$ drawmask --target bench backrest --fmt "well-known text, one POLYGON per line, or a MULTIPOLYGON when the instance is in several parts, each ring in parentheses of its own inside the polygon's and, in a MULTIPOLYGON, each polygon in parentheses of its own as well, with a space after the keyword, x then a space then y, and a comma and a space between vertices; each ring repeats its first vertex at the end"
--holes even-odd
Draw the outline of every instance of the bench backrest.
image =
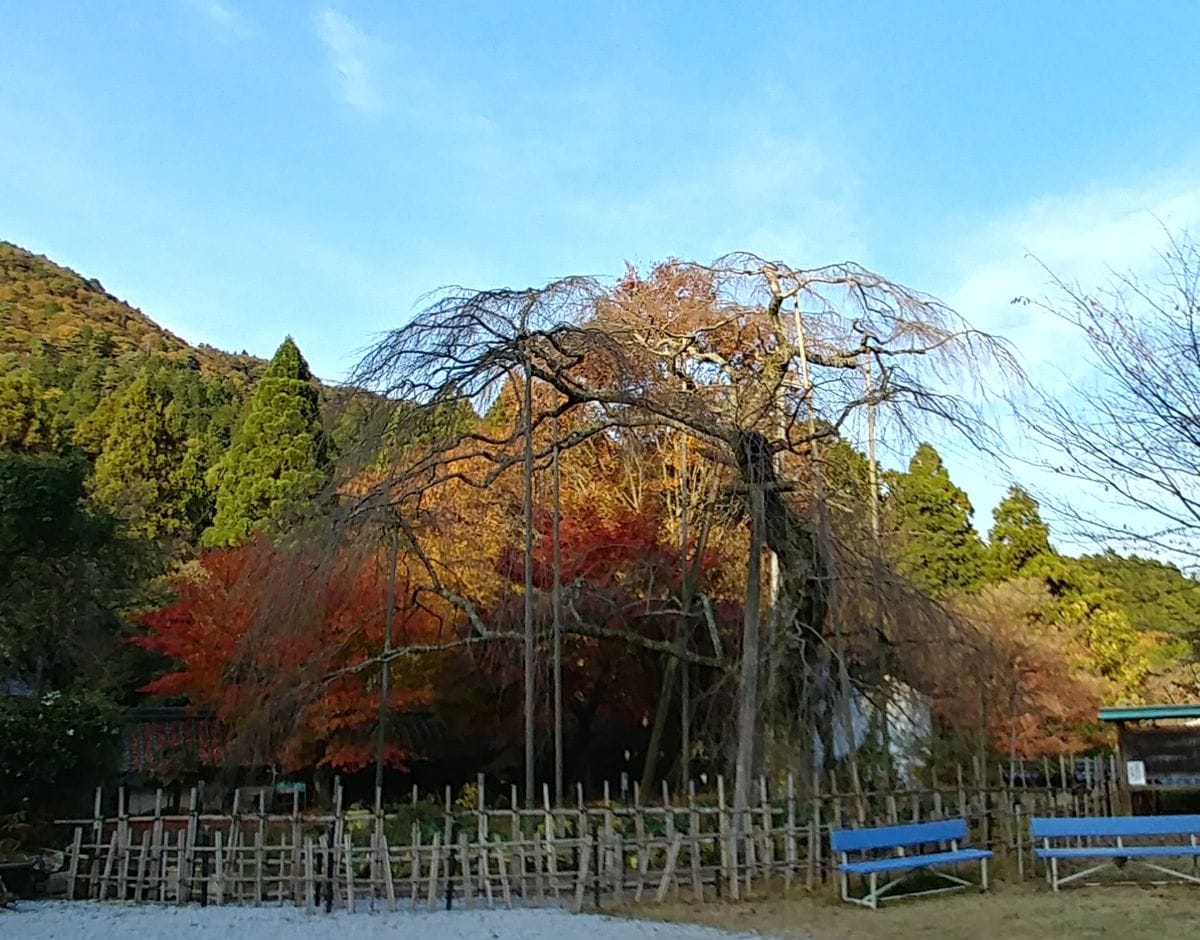
POLYGON ((1057 818, 1035 817, 1031 819, 1031 834, 1036 839, 1082 837, 1126 837, 1200 834, 1200 815, 1164 815, 1157 816, 1095 817, 1057 818))
POLYGON ((933 842, 961 841, 965 839, 967 829, 965 820, 961 818, 924 823, 871 828, 834 830, 831 834, 831 844, 834 852, 854 852, 885 848, 904 847, 933 842))

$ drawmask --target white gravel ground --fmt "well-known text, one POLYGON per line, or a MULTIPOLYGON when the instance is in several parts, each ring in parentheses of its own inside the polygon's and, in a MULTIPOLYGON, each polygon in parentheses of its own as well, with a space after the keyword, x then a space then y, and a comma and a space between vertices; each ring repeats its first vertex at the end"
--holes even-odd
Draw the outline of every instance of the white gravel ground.
POLYGON ((610 940, 750 940, 750 934, 735 935, 697 926, 633 921, 586 914, 577 915, 559 910, 490 910, 426 912, 306 914, 293 908, 139 906, 82 902, 20 902, 15 910, 0 913, 0 937, 21 940, 174 940, 392 940, 552 940, 575 937, 610 940))

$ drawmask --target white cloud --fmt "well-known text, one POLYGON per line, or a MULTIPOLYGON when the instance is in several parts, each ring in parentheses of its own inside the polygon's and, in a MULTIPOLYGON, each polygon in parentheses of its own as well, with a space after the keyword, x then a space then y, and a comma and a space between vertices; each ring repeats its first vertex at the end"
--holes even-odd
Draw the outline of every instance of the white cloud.
POLYGON ((1033 373, 1049 371, 1048 366, 1079 368, 1083 360, 1071 360, 1066 353, 1081 341, 1076 330, 1035 305, 1013 305, 1016 296, 1053 299, 1050 274, 1092 290, 1108 284, 1115 274, 1133 273, 1152 277, 1169 232, 1176 232, 1200 222, 1200 177, 1183 175, 1142 185, 1093 187, 1072 193, 1038 199, 986 225, 957 254, 957 281, 945 297, 974 324, 1014 341, 1033 373))
MULTIPOLYGON (((1132 273, 1144 281, 1156 277, 1168 236, 1200 224, 1200 173, 1180 172, 1128 185, 1094 185, 1069 193, 1043 197, 1000 215, 946 249, 953 271, 941 288, 942 296, 974 325, 1002 336, 1014 344, 1034 386, 1047 394, 1072 396, 1071 385, 1085 387, 1104 378, 1093 371, 1085 338, 1077 328, 1035 304, 1013 304, 1018 296, 1057 301, 1051 275, 1089 291, 1103 289, 1121 275, 1132 273)), ((1031 439, 1017 421, 1004 419, 1001 408, 995 409, 1015 463, 1011 468, 1021 480, 1051 502, 1046 509, 1059 539, 1069 541, 1070 528, 1058 519, 1054 504, 1073 503, 1086 511, 1102 505, 1103 496, 1035 466, 1051 456, 1042 444, 1031 439)), ((1008 484, 1007 473, 988 457, 964 450, 957 454, 953 471, 980 508, 991 508, 1008 484)), ((1090 549, 1096 546, 1085 539, 1080 544, 1090 549)), ((985 527, 986 516, 976 521, 985 527)))
POLYGON ((341 12, 327 8, 318 13, 316 19, 316 34, 326 48, 337 77, 337 83, 342 99, 355 110, 365 114, 378 113, 384 109, 385 101, 379 89, 376 73, 383 48, 379 42, 364 32, 341 12))
POLYGON ((190 5, 207 19, 208 23, 222 38, 230 40, 245 40, 252 34, 252 30, 244 15, 238 10, 221 0, 190 0, 190 5))
MULTIPOLYGON (((749 251, 802 268, 864 255, 863 235, 857 222, 861 187, 860 164, 844 141, 844 133, 834 122, 802 128, 759 108, 746 108, 742 118, 721 116, 725 132, 700 136, 695 146, 682 145, 669 172, 632 174, 620 191, 563 192, 561 203, 597 237, 625 252, 647 253, 636 260, 653 263, 673 254, 705 262, 732 251, 749 251)), ((605 144, 601 142, 594 160, 603 161, 605 144)))

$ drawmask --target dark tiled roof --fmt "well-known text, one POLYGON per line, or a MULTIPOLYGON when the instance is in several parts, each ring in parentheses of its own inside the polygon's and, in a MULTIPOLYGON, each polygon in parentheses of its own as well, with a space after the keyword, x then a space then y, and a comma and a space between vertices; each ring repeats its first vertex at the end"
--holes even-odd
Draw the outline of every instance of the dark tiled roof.
MULTIPOLYGON (((124 740, 122 772, 137 774, 151 774, 166 759, 184 758, 205 767, 220 766, 224 761, 226 730, 212 713, 183 707, 140 707, 129 711, 124 740)), ((456 738, 440 717, 428 712, 414 711, 391 714, 388 720, 390 737, 423 759, 437 759, 462 749, 463 743, 456 738)))
POLYGON ((224 743, 224 729, 212 714, 184 708, 157 707, 133 709, 125 732, 122 770, 127 773, 151 773, 165 758, 187 757, 204 766, 213 766, 221 763, 224 743))

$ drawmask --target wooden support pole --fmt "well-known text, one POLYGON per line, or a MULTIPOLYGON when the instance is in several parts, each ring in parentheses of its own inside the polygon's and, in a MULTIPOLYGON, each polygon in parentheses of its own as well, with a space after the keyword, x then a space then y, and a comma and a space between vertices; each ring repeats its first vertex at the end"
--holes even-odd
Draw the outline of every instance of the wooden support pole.
POLYGON ((70 858, 67 876, 67 896, 68 900, 74 900, 76 895, 76 885, 82 853, 82 826, 75 826, 70 853, 70 858))
POLYGON ((413 822, 411 829, 410 847, 411 855, 410 884, 410 903, 415 910, 419 897, 419 888, 422 870, 420 856, 422 835, 418 823, 413 822))
POLYGON ((574 905, 577 912, 582 910, 584 899, 586 895, 587 878, 590 860, 593 854, 591 837, 587 836, 582 839, 583 850, 581 856, 575 888, 574 905))
POLYGON ((509 872, 504 847, 498 843, 498 836, 495 849, 501 884, 502 894, 507 910, 512 908, 512 893, 509 876, 509 872))
POLYGON ((689 862, 691 874, 693 900, 698 902, 703 900, 704 895, 702 877, 700 869, 701 841, 701 817, 696 807, 695 781, 688 781, 689 839, 689 862))
POLYGON ((98 896, 98 900, 105 900, 108 892, 108 882, 112 873, 118 849, 118 830, 114 828, 109 844, 107 854, 105 858, 103 872, 100 881, 98 896))
POLYGON ((493 888, 491 878, 489 859, 489 848, 486 840, 482 839, 478 841, 479 857, 479 869, 482 889, 489 909, 493 906, 493 888))
POLYGON ((393 912, 397 910, 397 903, 391 861, 390 848, 386 834, 380 836, 380 850, 382 858, 382 866, 385 892, 388 910, 393 912))
POLYGON ((159 902, 163 901, 164 870, 163 859, 163 822, 162 818, 163 802, 163 792, 161 787, 156 789, 154 816, 152 827, 151 846, 152 856, 149 879, 150 887, 157 888, 157 898, 159 902))
POLYGON ((215 885, 214 902, 218 907, 224 903, 225 890, 224 863, 222 849, 222 831, 217 827, 214 836, 214 879, 215 885))
POLYGON ((464 832, 460 832, 458 843, 463 883, 463 903, 465 908, 469 910, 474 907, 474 893, 472 881, 471 859, 467 836, 464 832))
POLYGON ((173 900, 178 904, 182 905, 185 901, 185 885, 187 881, 186 865, 187 861, 187 835, 186 830, 179 830, 177 837, 176 863, 175 870, 173 900))
POLYGON ((301 855, 305 848, 302 844, 304 840, 299 809, 299 791, 293 787, 291 815, 292 847, 291 867, 292 885, 291 889, 293 901, 297 906, 303 903, 307 906, 307 902, 303 896, 304 892, 303 885, 304 878, 302 874, 301 855))
POLYGON ((91 842, 92 848, 92 860, 89 878, 88 894, 89 898, 99 898, 100 870, 101 862, 100 858, 103 842, 102 791, 102 787, 96 787, 94 795, 92 834, 91 842))
POLYGON ((345 834, 345 822, 343 813, 344 803, 344 793, 341 781, 340 775, 335 777, 334 790, 334 830, 331 848, 333 852, 332 875, 332 883, 334 891, 334 904, 340 900, 340 885, 336 874, 341 866, 341 856, 343 849, 343 838, 345 834))
POLYGON ((353 848, 351 836, 347 833, 343 838, 344 857, 343 855, 346 881, 346 908, 349 913, 355 913, 355 897, 356 891, 354 881, 353 848))
POLYGON ((669 846, 662 876, 656 894, 656 900, 659 904, 664 902, 672 880, 675 875, 675 870, 682 838, 678 834, 673 837, 669 846))
POLYGON ((264 899, 264 874, 265 862, 264 831, 260 822, 260 828, 255 832, 254 843, 254 906, 259 906, 264 899))
POLYGON ((116 896, 118 900, 127 900, 127 872, 130 854, 128 817, 126 811, 126 792, 123 785, 118 788, 117 834, 118 832, 116 863, 117 870, 116 877, 116 896))
POLYGON ((150 859, 150 844, 151 832, 148 828, 143 830, 138 857, 136 879, 134 887, 134 901, 140 903, 143 899, 146 882, 147 869, 150 859))
POLYGON ((431 849, 431 859, 428 883, 428 909, 433 912, 437 905, 440 856, 441 834, 435 832, 431 849))
POLYGON ((316 908, 315 877, 313 842, 311 837, 307 837, 305 841, 304 860, 305 871, 304 876, 304 902, 306 911, 310 914, 314 913, 316 908))

